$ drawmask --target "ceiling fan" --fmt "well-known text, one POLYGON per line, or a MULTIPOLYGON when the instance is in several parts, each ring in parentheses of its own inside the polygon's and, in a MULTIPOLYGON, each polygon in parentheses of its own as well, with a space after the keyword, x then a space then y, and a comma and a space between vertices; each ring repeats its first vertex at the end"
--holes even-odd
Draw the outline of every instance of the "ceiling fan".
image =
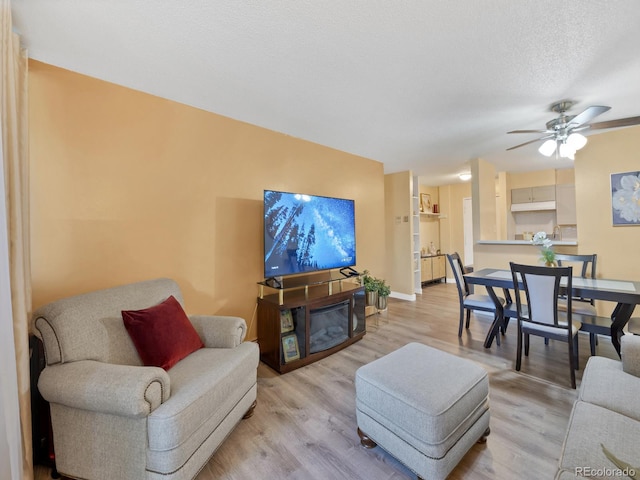
POLYGON ((576 151, 582 148, 587 142, 587 138, 578 133, 587 129, 591 130, 623 127, 635 125, 640 125, 640 116, 631 117, 593 123, 588 123, 599 115, 608 111, 612 107, 604 106, 590 106, 577 115, 566 115, 567 111, 577 102, 569 100, 562 100, 551 105, 550 110, 559 114, 560 116, 546 123, 546 130, 515 130, 506 133, 535 133, 544 134, 543 136, 507 149, 512 150, 538 141, 546 140, 538 149, 544 156, 552 156, 555 152, 557 156, 574 159, 576 151))

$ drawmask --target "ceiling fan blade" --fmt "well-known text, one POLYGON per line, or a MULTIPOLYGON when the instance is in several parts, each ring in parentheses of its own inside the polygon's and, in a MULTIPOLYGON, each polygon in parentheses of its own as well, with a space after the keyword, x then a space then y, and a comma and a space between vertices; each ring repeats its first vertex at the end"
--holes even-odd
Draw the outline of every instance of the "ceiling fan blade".
POLYGON ((576 132, 580 132, 591 128, 591 126, 589 125, 582 125, 582 126, 571 128, 571 132, 573 133, 576 132))
POLYGON ((515 149, 529 144, 537 142, 541 140, 549 139, 554 137, 554 134, 550 134, 527 142, 508 148, 507 147, 507 151, 515 149))
POLYGON ((513 130, 515 131, 511 131, 507 132, 508 134, 517 133, 553 133, 547 130, 513 130))
POLYGON ((634 116, 636 117, 631 117, 612 120, 601 122, 593 123, 590 125, 590 129, 603 129, 612 128, 623 127, 627 126, 640 125, 640 116, 634 116))
POLYGON ((569 125, 573 125, 577 126, 588 123, 591 120, 597 116, 608 111, 612 107, 604 106, 589 106, 582 112, 574 117, 569 121, 569 125))

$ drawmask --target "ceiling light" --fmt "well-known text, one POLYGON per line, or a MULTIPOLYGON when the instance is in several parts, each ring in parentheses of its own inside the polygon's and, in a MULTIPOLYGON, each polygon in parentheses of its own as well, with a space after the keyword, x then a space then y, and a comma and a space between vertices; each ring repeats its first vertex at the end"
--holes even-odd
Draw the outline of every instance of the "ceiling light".
POLYGON ((471 180, 472 176, 470 173, 461 173, 457 176, 459 176, 460 180, 465 181, 471 180))
POLYGON ((574 160, 575 158, 575 149, 570 145, 566 143, 561 143, 559 147, 559 153, 560 157, 567 158, 574 160))
POLYGON ((567 137, 566 143, 576 151, 579 150, 585 146, 587 142, 587 138, 579 133, 572 133, 567 137))
POLYGON ((546 141, 539 147, 538 151, 542 154, 548 157, 549 157, 555 152, 556 148, 556 140, 550 139, 546 141))

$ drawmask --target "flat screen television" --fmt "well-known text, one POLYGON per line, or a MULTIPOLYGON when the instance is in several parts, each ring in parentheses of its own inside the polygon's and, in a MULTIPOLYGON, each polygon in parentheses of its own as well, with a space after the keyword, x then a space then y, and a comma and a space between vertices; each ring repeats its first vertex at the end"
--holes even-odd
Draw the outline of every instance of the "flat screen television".
POLYGON ((264 190, 264 276, 268 278, 340 268, 353 267, 356 263, 355 214, 354 200, 276 191, 264 190))

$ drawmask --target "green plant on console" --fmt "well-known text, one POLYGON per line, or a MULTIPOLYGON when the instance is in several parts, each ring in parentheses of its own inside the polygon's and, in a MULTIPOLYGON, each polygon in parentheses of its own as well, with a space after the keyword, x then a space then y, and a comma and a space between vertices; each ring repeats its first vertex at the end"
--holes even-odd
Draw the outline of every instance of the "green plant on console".
POLYGON ((391 292, 390 287, 386 283, 384 279, 376 279, 377 283, 377 297, 376 306, 378 310, 387 310, 387 298, 391 292))
POLYGON ((390 295, 391 291, 391 290, 390 286, 385 283, 387 282, 383 279, 381 280, 377 280, 378 282, 378 286, 377 290, 379 298, 380 297, 386 297, 390 295))
POLYGON ((379 288, 379 281, 375 278, 370 275, 368 270, 364 270, 363 275, 361 280, 361 284, 363 285, 366 292, 377 292, 379 288))
POLYGON ((387 285, 385 280, 376 278, 370 275, 368 270, 364 270, 363 275, 360 282, 364 287, 366 292, 377 292, 378 296, 385 297, 390 295, 391 289, 389 285, 387 285))

